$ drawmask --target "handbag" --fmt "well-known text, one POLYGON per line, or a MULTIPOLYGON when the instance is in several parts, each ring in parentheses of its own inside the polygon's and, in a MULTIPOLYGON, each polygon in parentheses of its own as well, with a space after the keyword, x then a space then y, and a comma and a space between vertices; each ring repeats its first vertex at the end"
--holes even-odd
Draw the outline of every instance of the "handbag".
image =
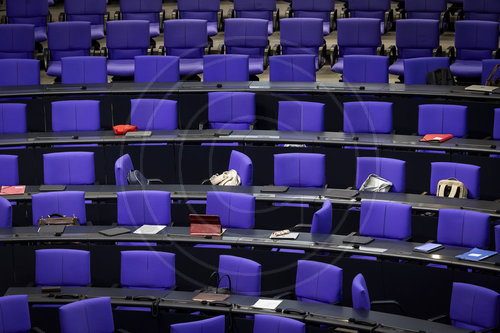
POLYGON ((127 175, 127 183, 130 185, 149 185, 149 180, 138 170, 130 170, 128 174, 127 175))
MULTIPOLYGON (((231 170, 223 172, 222 174, 216 174, 212 176, 209 180, 212 185, 227 186, 237 186, 241 185, 241 181, 240 177, 234 169, 231 169, 231 170)), ((208 181, 206 179, 202 184, 208 181)))
POLYGON ((468 190, 464 184, 460 181, 455 178, 448 178, 450 179, 440 180, 438 183, 436 193, 436 197, 462 198, 467 198, 468 190))
POLYGON ((361 191, 380 192, 389 192, 392 186, 393 186, 392 182, 389 181, 375 174, 370 174, 367 178, 363 183, 359 190, 361 191))
POLYGON ((47 216, 46 218, 42 216, 38 221, 38 226, 51 225, 57 225, 74 226, 78 226, 79 222, 78 218, 74 215, 72 217, 68 216, 64 216, 60 214, 52 214, 47 216))
POLYGON ((114 133, 117 135, 122 135, 128 132, 132 132, 137 131, 138 127, 137 126, 129 125, 115 125, 117 126, 113 126, 114 133))

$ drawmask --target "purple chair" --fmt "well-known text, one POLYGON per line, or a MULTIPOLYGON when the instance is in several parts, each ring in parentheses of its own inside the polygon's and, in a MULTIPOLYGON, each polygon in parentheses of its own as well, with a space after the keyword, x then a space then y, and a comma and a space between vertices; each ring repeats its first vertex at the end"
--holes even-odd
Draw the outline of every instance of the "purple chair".
POLYGON ((291 6, 284 17, 292 17, 292 11, 294 17, 299 18, 318 18, 322 19, 322 27, 323 35, 327 35, 335 29, 336 25, 337 15, 337 11, 335 8, 335 0, 317 0, 313 1, 307 0, 293 0, 291 6))
POLYGON ((105 36, 104 25, 104 19, 106 15, 109 22, 109 12, 106 12, 106 8, 107 0, 64 0, 64 13, 60 13, 60 22, 62 18, 67 21, 86 21, 91 23, 91 40, 97 40, 101 39, 105 36))
POLYGON ((274 53, 278 54, 289 55, 306 54, 315 56, 315 64, 316 70, 322 67, 325 61, 326 53, 326 44, 323 38, 322 29, 322 20, 318 18, 289 18, 280 20, 280 47, 274 53))
POLYGON ((104 54, 108 56, 107 69, 108 75, 120 76, 125 77, 130 77, 134 75, 135 62, 134 57, 141 55, 147 55, 149 46, 149 22, 144 20, 128 20, 126 21, 112 21, 106 23, 107 31, 107 48, 104 48, 104 54))
POLYGON ((249 55, 225 54, 227 55, 205 55, 203 58, 203 81, 206 82, 241 81, 249 81, 249 55))
POLYGON ((478 166, 468 164, 444 162, 432 162, 431 166, 430 195, 436 195, 437 185, 440 180, 451 178, 455 178, 464 183, 464 184, 468 190, 468 198, 478 198, 480 194, 480 167, 478 166))
POLYGON ((451 72, 456 76, 460 78, 480 78, 482 73, 482 59, 492 59, 492 52, 498 48, 498 22, 476 21, 459 21, 455 23, 455 38, 456 60, 450 67, 451 72))
POLYGON ((171 222, 171 207, 170 192, 162 191, 125 191, 123 192, 117 192, 117 203, 118 217, 117 219, 118 225, 137 226, 141 226, 145 224, 152 225, 169 225, 171 222))
POLYGON ((48 24, 48 49, 44 49, 44 66, 48 76, 61 76, 62 68, 61 60, 63 57, 82 56, 89 56, 92 42, 91 37, 91 30, 89 22, 56 22, 48 24))
POLYGON ((100 128, 100 108, 99 110, 100 101, 88 100, 70 100, 66 101, 62 101, 52 102, 52 129, 54 132, 73 131, 98 131, 100 128))
POLYGON ((207 193, 207 197, 206 214, 211 215, 218 215, 220 219, 223 228, 229 228, 250 229, 255 227, 255 197, 251 195, 236 193, 217 191, 215 192, 211 191, 207 193))
POLYGON ((343 57, 347 55, 377 55, 378 53, 377 49, 382 46, 383 51, 383 46, 381 42, 381 37, 378 19, 354 18, 348 19, 338 19, 338 33, 337 35, 338 45, 333 46, 331 52, 332 60, 331 58, 332 72, 343 73, 343 57))
POLYGON ((263 19, 268 21, 268 35, 272 35, 275 27, 277 27, 278 23, 279 15, 279 10, 276 6, 276 0, 234 0, 234 10, 230 9, 227 17, 236 18, 252 18, 263 19))
POLYGON ((388 74, 389 58, 385 56, 369 55, 344 55, 343 82, 350 83, 388 83, 388 74))
POLYGON ((307 153, 285 153, 283 154, 274 154, 274 184, 278 186, 308 187, 319 188, 326 186, 325 171, 325 154, 307 153))
POLYGON ((435 134, 451 134, 457 137, 464 137, 467 133, 467 106, 453 105, 427 104, 423 105, 419 105, 418 135, 435 134))
POLYGON ((256 314, 255 316, 253 332, 256 333, 306 333, 306 326, 303 322, 296 320, 284 317, 268 315, 256 314))
POLYGON ((226 54, 230 54, 249 55, 249 74, 252 75, 262 74, 267 65, 268 59, 265 53, 266 47, 268 50, 267 55, 269 55, 269 46, 267 30, 267 20, 255 19, 236 18, 234 19, 225 19, 224 45, 226 54))
POLYGON ((2 171, 0 174, 0 186, 11 186, 19 184, 18 165, 18 155, 0 155, 0 162, 2 166, 2 171))
POLYGON ((357 157, 356 184, 356 188, 360 189, 363 183, 370 174, 375 174, 394 183, 390 190, 392 192, 405 192, 405 178, 406 162, 401 160, 389 158, 375 157, 357 157))
POLYGON ((316 55, 275 55, 269 58, 270 69, 269 72, 271 82, 275 81, 296 82, 316 82, 316 55))
POLYGON ((465 15, 465 19, 468 20, 489 21, 498 23, 500 16, 500 2, 493 0, 463 0, 463 10, 465 15))
POLYGON ((445 57, 424 57, 420 58, 405 59, 403 60, 404 66, 404 84, 427 84, 427 74, 438 69, 443 68, 449 68, 449 58, 445 57))
POLYGON ((39 42, 47 40, 47 17, 51 19, 48 7, 48 3, 45 1, 34 1, 28 0, 10 1, 12 0, 6 2, 6 13, 9 24, 30 24, 35 26, 34 35, 34 41, 39 42))
POLYGON ((396 47, 391 46, 389 50, 393 59, 398 58, 389 68, 389 73, 400 76, 404 75, 404 60, 410 58, 431 57, 435 54, 440 57, 441 51, 439 44, 439 21, 433 20, 407 19, 399 20, 396 24, 396 47), (396 48, 397 46, 397 56, 396 53, 396 48))
POLYGON ((0 325, 2 328, 3 332, 31 332, 31 327, 30 314, 28 300, 28 295, 12 295, 10 296, 6 296, 0 297, 0 325))
POLYGON ((225 318, 224 314, 219 316, 207 319, 183 323, 173 324, 170 327, 170 333, 196 333, 200 332, 209 333, 225 333, 225 318))
POLYGON ((129 154, 124 154, 116 160, 114 170, 115 168, 115 175, 116 185, 121 185, 119 186, 128 185, 127 177, 129 172, 133 170, 134 170, 133 164, 129 154))
POLYGON ((220 255, 219 258, 218 274, 220 278, 219 288, 229 288, 229 279, 230 279, 231 292, 238 295, 253 296, 260 296, 261 288, 261 265, 255 261, 239 257, 227 255, 220 255), (226 274, 229 278, 225 277, 226 274))
POLYGON ((344 105, 344 110, 343 131, 347 133, 391 133, 393 129, 392 110, 392 103, 386 102, 346 102, 344 105))
POLYGON ((121 266, 120 283, 123 288, 144 289, 153 289, 168 290, 174 288, 176 283, 175 274, 175 254, 166 252, 154 251, 121 251, 121 266))
POLYGON ((35 85, 40 85, 40 61, 32 59, 0 59, 0 71, 3 75, 0 75, 0 86, 12 86, 35 85))
POLYGON ((297 301, 328 304, 334 304, 342 302, 342 288, 343 270, 336 266, 329 264, 307 260, 297 260, 297 270, 295 288, 295 293, 297 301))
POLYGON ((150 37, 155 37, 160 35, 160 30, 162 30, 161 24, 165 19, 165 12, 162 8, 162 0, 120 0, 120 11, 115 12, 115 19, 132 20, 145 20, 149 21, 149 33, 150 37))
POLYGON ((179 57, 175 56, 136 56, 135 59, 134 81, 144 83, 167 82, 179 82, 179 57))
POLYGON ((253 167, 252 160, 246 155, 240 152, 234 150, 231 152, 228 170, 235 169, 240 177, 242 186, 253 186, 253 167))
POLYGON ((278 119, 278 123, 277 127, 279 131, 299 131, 324 132, 324 104, 320 103, 296 101, 279 101, 278 119))
POLYGON ((253 125, 255 122, 255 93, 239 92, 213 92, 208 94, 208 120, 210 128, 215 129, 221 129, 244 130, 253 129, 253 125))
POLYGON ((443 13, 447 10, 447 0, 405 0, 404 5, 404 10, 406 14, 406 19, 424 19, 441 21, 441 27, 444 31, 444 21, 442 18, 443 13))
POLYGON ((348 0, 348 10, 350 18, 365 18, 378 19, 380 27, 380 33, 383 34, 391 29, 394 20, 393 16, 393 12, 391 8, 391 0, 348 0))
POLYGON ((405 240, 411 237, 411 205, 393 202, 363 200, 361 203, 360 226, 359 233, 363 236, 368 236, 378 238, 405 240))
POLYGON ((500 326, 500 321, 498 313, 500 312, 500 294, 492 290, 479 286, 464 283, 454 282, 453 284, 450 308, 450 313, 451 325, 464 328, 468 330, 481 331, 489 331, 488 328, 492 328, 492 332, 500 326))
POLYGON ((31 24, 2 24, 0 27, 0 39, 3 43, 0 43, 0 59, 33 59, 35 46, 34 35, 34 26, 31 24))
POLYGON ((330 234, 332 229, 332 205, 330 199, 325 199, 321 209, 315 212, 313 216, 312 223, 310 231, 311 234, 330 234))
POLYGON ((75 302, 64 305, 59 308, 59 318, 61 333, 72 333, 95 332, 104 332, 108 333, 115 332, 113 318, 113 314, 111 304, 110 297, 99 297, 75 302))
POLYGON ((220 8, 220 0, 178 0, 178 10, 174 10, 172 16, 178 19, 195 19, 207 21, 206 29, 208 36, 213 36, 217 35, 219 29, 222 29, 223 12, 220 8))
POLYGON ((85 56, 79 57, 65 57, 61 59, 62 68, 61 77, 61 82, 64 84, 84 84, 103 83, 107 83, 107 61, 106 57, 94 56, 91 57, 85 56))
POLYGON ((489 242, 490 218, 489 214, 478 212, 455 209, 439 209, 439 215, 437 237, 437 242, 445 245, 461 247, 474 248, 476 247, 486 249, 489 247, 489 242))
POLYGON ((0 103, 0 134, 23 133, 27 132, 26 108, 26 104, 14 103, 0 103))
POLYGON ((493 138, 495 140, 500 140, 500 108, 496 108, 495 110, 494 108, 494 121, 493 138))
MULTIPOLYGON (((12 206, 8 200, 4 198, 0 198, 0 228, 11 228, 12 226, 12 206)), ((1 155, 0 157, 0 162, 1 160, 1 155)))
MULTIPOLYGON (((500 68, 500 59, 484 59, 486 60, 482 60, 482 74, 481 85, 485 85, 488 78, 496 65, 499 65, 500 68)), ((491 82, 494 82, 500 78, 500 70, 497 69, 497 70, 491 79, 491 82)))
POLYGON ((66 249, 42 249, 40 250, 35 250, 36 264, 35 280, 37 286, 78 286, 83 287, 89 285, 91 281, 90 266, 90 251, 66 249))
POLYGON ((371 307, 370 297, 368 291, 364 277, 360 272, 354 277, 352 284, 352 303, 354 309, 359 309, 367 311, 370 311, 371 307))
POLYGON ((203 72, 203 57, 205 53, 205 49, 208 45, 206 29, 207 24, 206 20, 182 19, 180 20, 169 20, 164 23, 164 49, 161 48, 161 53, 167 55, 179 57, 179 75, 184 76, 196 75, 203 72))
POLYGON ((494 228, 495 242, 495 249, 498 253, 500 250, 500 225, 496 225, 494 228))
POLYGON ((137 126, 139 130, 173 130, 177 129, 177 101, 162 99, 131 99, 131 124, 137 126))
POLYGON ((43 154, 44 176, 44 184, 49 185, 92 185, 95 183, 94 152, 62 152, 60 153, 53 153, 43 154))
POLYGON ((53 214, 59 214, 65 216, 74 216, 78 218, 80 224, 86 224, 85 196, 85 192, 79 191, 65 191, 61 192, 53 192, 33 194, 32 197, 32 207, 33 225, 38 226, 38 220, 43 217, 47 217, 53 214))

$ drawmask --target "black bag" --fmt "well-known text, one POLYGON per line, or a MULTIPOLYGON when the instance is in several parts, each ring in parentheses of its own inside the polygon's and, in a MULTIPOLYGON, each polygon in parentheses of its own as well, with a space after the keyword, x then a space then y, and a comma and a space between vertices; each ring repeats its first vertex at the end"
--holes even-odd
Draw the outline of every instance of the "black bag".
POLYGON ((428 72, 426 78, 426 83, 430 85, 455 85, 455 81, 453 75, 450 70, 451 69, 445 68, 441 68, 430 72, 428 72))
POLYGON ((130 170, 127 176, 127 181, 129 185, 149 185, 149 182, 143 174, 138 170, 130 170))

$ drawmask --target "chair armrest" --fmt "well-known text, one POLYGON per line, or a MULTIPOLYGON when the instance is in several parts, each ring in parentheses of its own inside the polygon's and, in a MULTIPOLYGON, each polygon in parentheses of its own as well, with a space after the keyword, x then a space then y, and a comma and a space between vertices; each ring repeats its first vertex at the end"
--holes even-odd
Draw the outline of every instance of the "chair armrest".
POLYGON ((441 57, 443 54, 442 46, 440 44, 438 47, 433 50, 433 57, 441 57))
POLYGON ((255 126, 256 126, 257 120, 254 120, 253 122, 249 124, 249 130, 254 130, 255 126))
POLYGON ((290 5, 286 10, 285 14, 285 18, 292 18, 293 16, 293 11, 290 5))
POLYGON ((281 48, 280 44, 275 44, 272 48, 272 54, 273 56, 278 55, 282 54, 281 53, 281 48))
POLYGON ((7 16, 3 15, 0 20, 0 24, 6 24, 8 23, 8 19, 7 16))
POLYGON ((322 46, 320 46, 318 53, 318 67, 319 69, 322 68, 326 61, 327 55, 327 51, 326 42, 324 42, 322 46))
POLYGON ((63 22, 66 21, 66 14, 63 12, 62 11, 59 15, 58 20, 59 22, 63 22))
POLYGON ((377 54, 381 56, 385 56, 386 55, 385 48, 384 44, 380 44, 382 45, 378 47, 377 50, 377 54))
POLYGON ((448 315, 443 314, 429 319, 428 320, 428 321, 437 322, 448 322, 449 320, 449 319, 448 315))
POLYGON ((153 46, 150 46, 149 48, 148 46, 147 55, 154 55, 155 53, 155 48, 153 46))
POLYGON ((337 29, 337 16, 338 12, 336 8, 333 12, 330 12, 330 32, 331 32, 337 29))
POLYGON ((394 13, 392 9, 389 10, 385 12, 384 23, 385 32, 391 31, 393 26, 394 20, 394 13))
POLYGON ((372 301, 371 303, 372 307, 375 306, 386 306, 391 305, 397 307, 401 313, 401 314, 406 315, 406 313, 400 304, 400 303, 395 300, 382 300, 380 301, 372 301))
POLYGON ((158 54, 161 55, 166 55, 166 47, 165 49, 164 45, 163 45, 159 47, 158 50, 158 54))
POLYGON ((313 224, 298 224, 290 228, 293 230, 291 231, 300 232, 310 232, 312 225, 313 224))
POLYGON ((121 16, 122 16, 120 11, 115 11, 114 16, 114 20, 121 20, 121 16))
POLYGON ((100 55, 106 57, 108 56, 108 52, 107 47, 102 47, 100 51, 100 55))
POLYGON ((225 52, 225 48, 224 44, 219 44, 218 49, 218 54, 224 54, 225 52))
POLYGON ((390 66, 392 64, 397 60, 398 56, 397 51, 397 47, 394 45, 390 45, 388 49, 389 61, 390 66))
POLYGON ((272 298, 275 299, 293 299, 295 298, 293 293, 292 291, 288 291, 277 295, 272 298))
POLYGON ((166 19, 166 13, 165 9, 161 9, 163 10, 159 13, 159 20, 160 32, 163 32, 164 30, 164 22, 166 19))
POLYGON ((269 65, 269 57, 271 54, 271 47, 268 45, 267 45, 264 51, 264 71, 269 65))
POLYGON ((492 52, 492 59, 500 59, 500 48, 497 48, 496 50, 492 52))
POLYGON ((332 45, 331 49, 330 50, 330 63, 332 67, 337 61, 339 57, 339 49, 338 45, 332 45))
POLYGON ((224 31, 224 22, 223 9, 219 9, 217 19, 217 27, 219 32, 224 31))
POLYGON ((51 23, 53 21, 52 14, 49 12, 47 15, 47 22, 51 23))
POLYGON ((44 48, 43 51, 43 61, 42 65, 45 72, 47 71, 49 62, 50 60, 50 50, 48 48, 44 48))
POLYGON ((179 13, 178 9, 174 9, 171 14, 171 19, 179 19, 179 13))
POLYGON ((32 327, 30 330, 30 332, 37 333, 43 333, 46 332, 41 329, 37 327, 32 327))
POLYGON ((236 17, 236 13, 234 9, 232 8, 228 10, 227 18, 234 18, 236 17))
POLYGON ((147 179, 149 183, 154 184, 164 184, 164 182, 160 179, 147 179))
POLYGON ((209 128, 207 127, 208 125, 208 120, 202 122, 201 123, 200 121, 198 129, 201 130, 209 128))
POLYGON ((446 51, 446 53, 445 55, 449 57, 450 61, 450 63, 452 63, 454 62, 456 58, 455 49, 453 46, 449 46, 446 51))
POLYGON ((277 31, 279 30, 279 26, 280 12, 278 7, 274 12, 273 10, 273 31, 277 31))
POLYGON ((210 55, 211 53, 212 47, 213 46, 209 43, 207 48, 204 49, 204 54, 206 55, 210 55))
POLYGON ((106 12, 104 17, 105 21, 109 21, 111 20, 110 13, 111 12, 107 11, 106 12))
POLYGON ((350 14, 350 12, 348 8, 347 7, 343 7, 345 8, 342 8, 342 11, 341 18, 349 18, 350 14))

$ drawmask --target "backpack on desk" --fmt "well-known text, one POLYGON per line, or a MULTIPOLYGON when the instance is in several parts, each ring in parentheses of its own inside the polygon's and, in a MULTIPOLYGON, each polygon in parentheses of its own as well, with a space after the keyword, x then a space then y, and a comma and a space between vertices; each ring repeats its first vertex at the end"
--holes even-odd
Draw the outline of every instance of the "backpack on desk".
POLYGON ((439 181, 437 186, 436 197, 462 198, 467 198, 468 190, 464 184, 455 178, 451 178, 439 181))

